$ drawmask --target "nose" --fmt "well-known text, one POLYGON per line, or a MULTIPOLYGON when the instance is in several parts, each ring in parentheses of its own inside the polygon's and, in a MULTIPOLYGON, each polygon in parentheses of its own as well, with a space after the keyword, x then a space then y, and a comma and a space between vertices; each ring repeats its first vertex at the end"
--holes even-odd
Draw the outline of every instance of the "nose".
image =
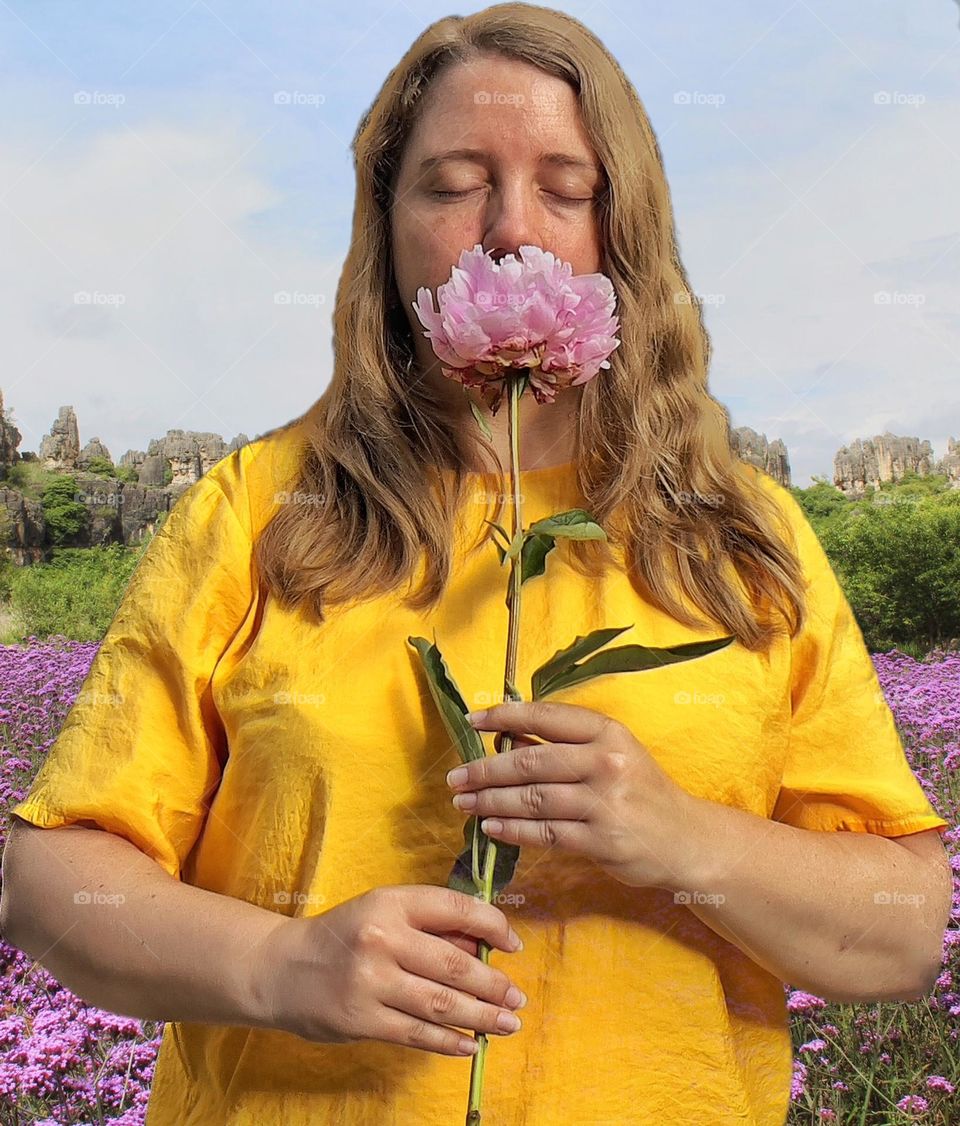
POLYGON ((492 194, 488 207, 485 236, 482 242, 483 248, 498 265, 508 253, 519 257, 519 248, 523 245, 541 245, 539 235, 532 223, 530 202, 522 185, 513 184, 509 188, 505 186, 492 194))

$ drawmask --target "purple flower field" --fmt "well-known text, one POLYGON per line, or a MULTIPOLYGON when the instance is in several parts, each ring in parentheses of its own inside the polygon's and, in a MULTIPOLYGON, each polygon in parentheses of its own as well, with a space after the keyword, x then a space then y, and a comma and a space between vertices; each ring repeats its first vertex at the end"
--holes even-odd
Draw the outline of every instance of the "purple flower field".
MULTIPOLYGON (((813 995, 785 987, 792 1024, 795 1060, 790 1123, 885 1124, 920 1122, 944 1126, 960 1120, 955 1090, 960 1082, 960 897, 956 883, 950 924, 944 940, 942 971, 932 994, 915 1004, 832 1005, 813 995)), ((0 940, 0 1125, 87 1123, 133 1126, 143 1122, 162 1025, 108 1014, 83 1002, 17 949, 0 940)), ((54 638, 24 647, 0 647, 0 849, 7 838, 10 806, 21 799, 57 734, 99 645, 54 638)), ((960 872, 960 832, 957 815, 960 768, 960 654, 934 651, 922 662, 895 651, 873 657, 880 681, 895 716, 912 766, 934 806, 952 825, 944 837, 955 873, 960 872)))

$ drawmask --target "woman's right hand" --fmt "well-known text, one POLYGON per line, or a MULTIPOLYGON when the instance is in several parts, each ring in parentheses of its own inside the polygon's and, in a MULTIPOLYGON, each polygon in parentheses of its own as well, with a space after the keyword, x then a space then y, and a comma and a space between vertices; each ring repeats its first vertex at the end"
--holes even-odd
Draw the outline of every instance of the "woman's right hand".
POLYGON ((500 908, 452 888, 429 885, 399 885, 371 889, 317 916, 289 918, 269 933, 256 959, 256 989, 266 1013, 264 1024, 316 1042, 340 1043, 372 1039, 455 1056, 471 1054, 462 1047, 476 1042, 456 1029, 503 1035, 513 1030, 498 1028, 497 1018, 517 1006, 507 974, 477 958, 477 938, 510 953, 514 950, 509 923, 500 908))

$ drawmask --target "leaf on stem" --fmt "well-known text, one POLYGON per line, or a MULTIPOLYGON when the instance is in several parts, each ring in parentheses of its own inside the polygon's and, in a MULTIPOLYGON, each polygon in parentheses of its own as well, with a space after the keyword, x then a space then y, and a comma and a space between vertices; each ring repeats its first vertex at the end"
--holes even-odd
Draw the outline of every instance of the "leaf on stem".
POLYGON ((585 637, 578 637, 571 646, 558 652, 532 674, 532 699, 541 699, 557 691, 608 673, 643 671, 694 659, 725 647, 734 641, 736 637, 731 636, 668 647, 657 648, 633 644, 606 650, 578 663, 576 659, 595 650, 629 627, 618 629, 597 630, 585 637))
POLYGON ((442 655, 436 645, 421 637, 408 637, 408 642, 416 648, 420 656, 430 690, 445 727, 452 741, 456 744, 461 760, 467 762, 485 757, 485 750, 480 735, 465 718, 469 710, 460 692, 447 671, 442 655))
POLYGON ((463 389, 467 395, 470 408, 477 422, 488 441, 492 442, 493 438, 490 428, 483 414, 471 396, 467 393, 466 388, 463 389))
POLYGON ((606 533, 603 528, 595 522, 591 514, 583 509, 571 509, 537 521, 530 525, 528 532, 575 539, 607 539, 606 533))
MULTIPOLYGON (((473 896, 482 892, 482 885, 473 880, 473 845, 475 832, 478 840, 478 872, 482 872, 485 866, 486 847, 490 839, 479 826, 479 819, 472 814, 464 824, 464 849, 457 858, 448 878, 446 886, 473 896)), ((492 891, 494 897, 508 885, 513 877, 520 850, 519 846, 497 841, 492 891)))

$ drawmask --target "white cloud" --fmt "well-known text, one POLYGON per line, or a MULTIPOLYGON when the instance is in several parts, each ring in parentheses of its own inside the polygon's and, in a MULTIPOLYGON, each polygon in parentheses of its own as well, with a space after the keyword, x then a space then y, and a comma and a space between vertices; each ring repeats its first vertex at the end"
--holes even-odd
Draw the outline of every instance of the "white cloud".
POLYGON ((299 414, 322 392, 330 372, 330 320, 339 261, 319 261, 259 225, 264 215, 283 201, 282 193, 255 169, 254 135, 236 131, 113 122, 76 142, 70 136, 44 154, 52 140, 38 137, 28 149, 8 144, 0 150, 0 182, 13 185, 0 208, 0 236, 15 267, 0 276, 6 361, 2 390, 24 436, 20 448, 36 450, 62 404, 77 409, 82 443, 98 435, 115 458, 172 428, 213 430, 229 441, 240 430, 252 436, 299 414), (278 291, 296 295, 288 305, 274 302, 278 291))

